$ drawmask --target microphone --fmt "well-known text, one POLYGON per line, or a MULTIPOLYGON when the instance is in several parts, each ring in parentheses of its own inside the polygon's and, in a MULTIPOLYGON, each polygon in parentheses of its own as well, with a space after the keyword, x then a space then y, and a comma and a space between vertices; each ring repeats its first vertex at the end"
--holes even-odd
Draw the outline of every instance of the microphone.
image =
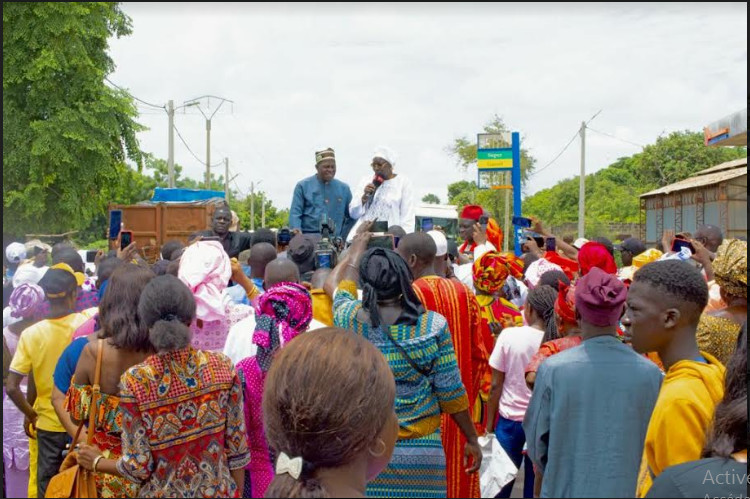
MULTIPOLYGON (((372 183, 376 190, 382 185, 385 180, 381 175, 377 174, 373 177, 372 183)), ((373 197, 375 193, 375 191, 373 191, 373 193, 365 195, 365 204, 369 204, 371 202, 373 197)))

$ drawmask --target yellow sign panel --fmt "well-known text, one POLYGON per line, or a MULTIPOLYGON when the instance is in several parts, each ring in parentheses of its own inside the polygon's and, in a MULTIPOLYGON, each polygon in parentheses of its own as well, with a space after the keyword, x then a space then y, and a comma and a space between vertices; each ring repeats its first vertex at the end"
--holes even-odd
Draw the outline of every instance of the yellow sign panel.
POLYGON ((512 159, 488 159, 486 160, 478 160, 477 164, 478 170, 487 169, 499 169, 497 168, 506 169, 512 169, 513 165, 512 159))

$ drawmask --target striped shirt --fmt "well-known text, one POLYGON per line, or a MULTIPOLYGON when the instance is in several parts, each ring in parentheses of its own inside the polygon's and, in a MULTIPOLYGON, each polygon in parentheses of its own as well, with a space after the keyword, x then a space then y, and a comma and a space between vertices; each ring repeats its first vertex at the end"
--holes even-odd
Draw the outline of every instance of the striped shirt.
POLYGON ((399 439, 419 438, 434 433, 440 426, 440 413, 454 414, 468 409, 468 398, 458 369, 450 332, 444 317, 434 312, 428 312, 420 316, 416 325, 395 325, 374 329, 368 324, 359 320, 356 315, 363 305, 347 288, 351 289, 352 282, 343 281, 334 298, 334 322, 335 326, 353 331, 372 342, 384 355, 394 375, 396 383, 396 397, 395 408, 399 421, 399 439), (430 372, 427 378, 412 367, 399 349, 384 334, 390 334, 420 369, 430 372))

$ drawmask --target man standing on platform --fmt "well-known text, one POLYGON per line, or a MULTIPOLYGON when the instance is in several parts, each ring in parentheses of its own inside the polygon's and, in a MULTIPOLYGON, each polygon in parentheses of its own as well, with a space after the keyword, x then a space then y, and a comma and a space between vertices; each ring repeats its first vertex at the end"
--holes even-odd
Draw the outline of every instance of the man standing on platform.
POLYGON ((345 183, 335 179, 336 171, 335 153, 332 147, 315 153, 317 174, 298 182, 294 190, 290 211, 289 228, 305 234, 319 234, 321 218, 325 214, 335 225, 335 236, 345 239, 354 223, 349 214, 349 207, 352 197, 350 187, 345 183))

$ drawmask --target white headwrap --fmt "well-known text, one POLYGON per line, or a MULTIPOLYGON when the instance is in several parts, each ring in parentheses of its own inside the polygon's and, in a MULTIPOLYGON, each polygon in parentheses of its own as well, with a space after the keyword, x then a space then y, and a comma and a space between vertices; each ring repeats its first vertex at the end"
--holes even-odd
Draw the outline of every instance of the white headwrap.
POLYGON ((383 146, 378 146, 375 150, 373 154, 373 158, 379 158, 383 159, 389 163, 394 168, 396 167, 396 163, 397 157, 395 152, 391 149, 387 147, 383 146))

